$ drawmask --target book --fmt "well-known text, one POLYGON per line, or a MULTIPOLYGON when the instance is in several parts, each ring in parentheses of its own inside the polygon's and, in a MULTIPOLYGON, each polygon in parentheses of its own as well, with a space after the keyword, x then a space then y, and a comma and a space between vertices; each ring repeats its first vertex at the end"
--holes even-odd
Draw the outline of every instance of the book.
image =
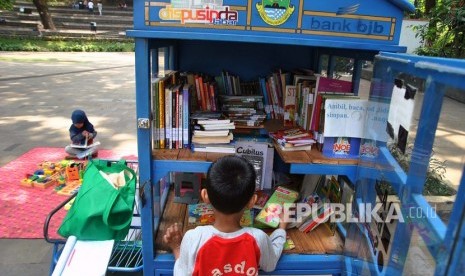
POLYGON ((225 125, 226 124, 230 124, 231 122, 231 120, 227 119, 199 119, 195 121, 197 124, 206 125, 216 125, 221 124, 225 125))
POLYGON ((200 128, 204 130, 220 130, 231 129, 235 129, 235 127, 234 123, 230 122, 232 123, 212 124, 206 124, 200 125, 200 128))
POLYGON ((230 133, 226 136, 210 136, 212 137, 205 136, 201 137, 195 136, 192 137, 192 141, 193 143, 204 144, 225 144, 230 143, 233 138, 233 134, 231 133, 230 133))
POLYGON ((189 126, 189 119, 190 109, 191 111, 190 105, 191 99, 196 97, 192 97, 193 92, 192 91, 192 86, 188 84, 183 85, 182 96, 182 110, 183 108, 182 117, 182 140, 183 148, 187 148, 190 143, 189 126))
MULTIPOLYGON (((193 226, 212 225, 215 221, 214 210, 212 205, 207 203, 199 203, 195 204, 189 204, 187 209, 188 213, 188 222, 189 226, 193 226)), ((250 209, 246 209, 241 219, 240 225, 244 227, 253 226, 253 217, 252 213, 250 209)))
POLYGON ((286 203, 293 203, 298 197, 298 192, 291 190, 281 186, 278 186, 263 208, 259 213, 255 219, 258 222, 273 228, 277 228, 279 224, 280 220, 279 216, 282 211, 283 205, 286 203))
POLYGON ((334 213, 334 211, 330 206, 329 204, 322 204, 320 208, 318 210, 317 216, 315 217, 311 216, 311 218, 304 222, 299 228, 299 230, 305 233, 307 233, 313 230, 318 226, 323 223, 327 221, 330 216, 334 213))
POLYGON ((114 240, 98 241, 85 241, 79 240, 74 236, 69 236, 52 274, 54 276, 63 275, 105 275, 113 248, 114 240))
POLYGON ((235 147, 233 143, 225 144, 204 144, 192 143, 191 146, 191 150, 194 152, 204 152, 225 153, 229 153, 234 154, 236 151, 235 147))
POLYGON ((282 151, 308 151, 312 149, 313 142, 312 144, 305 144, 301 145, 297 144, 298 145, 286 144, 284 145, 280 143, 275 142, 275 145, 282 151))
POLYGON ((257 199, 253 207, 253 208, 261 210, 263 208, 270 197, 270 191, 262 190, 258 190, 260 191, 256 191, 257 199))
POLYGON ((323 146, 322 150, 322 154, 327 157, 334 158, 349 159, 353 159, 358 158, 360 150, 361 138, 347 137, 325 137, 323 146))
POLYGON ((256 191, 264 189, 266 187, 271 187, 271 180, 267 176, 272 174, 272 162, 274 153, 274 149, 268 147, 268 143, 245 141, 236 141, 235 145, 236 149, 236 154, 243 157, 249 161, 253 165, 256 172, 256 191))
POLYGON ((98 141, 96 141, 90 144, 88 144, 87 139, 85 143, 86 144, 70 144, 69 146, 73 148, 80 149, 87 149, 98 146, 99 144, 100 146, 100 142, 98 141))
POLYGON ((290 237, 288 234, 286 237, 286 242, 284 244, 283 250, 291 250, 295 248, 296 247, 294 242, 290 237))
POLYGON ((322 93, 333 93, 331 94, 337 93, 341 94, 346 93, 352 93, 352 82, 348 81, 327 78, 321 76, 317 76, 315 87, 315 97, 314 95, 315 102, 312 108, 312 115, 310 125, 310 129, 314 131, 318 131, 318 125, 320 121, 321 100, 321 96, 318 96, 322 93))
POLYGON ((295 121, 296 109, 296 86, 294 85, 286 85, 285 87, 284 100, 284 121, 283 125, 286 126, 295 126, 296 120, 295 121))
POLYGON ((227 130, 194 130, 192 134, 198 137, 207 137, 216 136, 214 137, 221 136, 225 136, 229 135, 230 130, 225 129, 227 130))
POLYGON ((307 208, 309 209, 296 212, 295 221, 288 224, 287 227, 289 229, 294 227, 298 228, 308 220, 309 220, 312 215, 312 211, 314 207, 315 208, 319 209, 322 205, 322 200, 321 202, 320 197, 317 193, 313 193, 309 195, 300 200, 300 203, 308 205, 307 208))
POLYGON ((295 128, 287 129, 269 133, 270 136, 273 140, 276 145, 283 151, 310 150, 312 146, 315 142, 311 133, 307 131, 300 127, 295 128))

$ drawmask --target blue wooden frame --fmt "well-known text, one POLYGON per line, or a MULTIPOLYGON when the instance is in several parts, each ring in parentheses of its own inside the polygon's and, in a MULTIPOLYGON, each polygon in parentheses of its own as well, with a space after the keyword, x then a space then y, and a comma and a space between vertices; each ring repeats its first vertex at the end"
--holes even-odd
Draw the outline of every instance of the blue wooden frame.
MULTIPOLYGON (((150 5, 157 5, 166 1, 155 2, 134 0, 134 29, 126 33, 135 39, 136 63, 136 111, 138 119, 152 119, 150 107, 151 72, 157 72, 158 64, 151 54, 156 53, 159 48, 165 48, 165 69, 178 69, 184 63, 177 57, 186 41, 195 41, 206 44, 213 43, 245 43, 246 47, 259 47, 263 45, 293 45, 297 47, 309 47, 313 61, 308 61, 313 68, 318 68, 320 55, 351 57, 355 59, 354 80, 356 87, 360 76, 361 60, 372 60, 379 51, 387 51, 377 55, 374 77, 386 83, 391 83, 399 72, 411 74, 428 80, 411 167, 407 173, 403 171, 384 145, 380 143, 380 155, 368 163, 390 169, 381 171, 377 166, 295 164, 284 164, 290 173, 303 174, 337 174, 346 175, 353 182, 359 185, 357 199, 361 202, 371 202, 373 198, 373 181, 381 176, 390 181, 401 199, 403 208, 415 207, 426 211, 430 206, 421 194, 426 171, 426 161, 430 155, 438 120, 438 111, 442 103, 445 85, 457 87, 465 91, 465 62, 458 60, 428 58, 387 52, 404 52, 406 47, 398 46, 400 27, 404 10, 413 11, 413 6, 406 0, 373 1, 361 9, 366 14, 381 16, 388 12, 396 23, 390 41, 381 41, 371 37, 350 38, 342 34, 315 34, 299 32, 296 18, 285 23, 286 27, 262 27, 255 12, 246 15, 252 22, 242 29, 217 29, 206 26, 188 26, 177 24, 149 24, 156 21, 150 5), (249 31, 258 26, 261 30, 249 31), (296 33, 288 32, 295 27, 296 33)), ((167 196, 167 188, 161 195, 158 180, 171 171, 206 172, 211 162, 199 162, 154 160, 151 151, 151 129, 139 127, 137 131, 140 182, 145 203, 141 211, 143 244, 144 275, 170 275, 174 262, 172 254, 155 254, 153 244, 167 196)), ((465 234, 464 220, 465 200, 465 182, 463 178, 450 221, 447 227, 439 218, 426 218, 398 225, 395 235, 401 238, 394 240, 392 252, 396 252, 396 258, 402 260, 408 252, 412 233, 411 226, 422 229, 419 234, 427 241, 428 248, 437 261, 436 273, 454 275, 463 271, 464 257, 463 241, 465 234)), ((370 261, 346 255, 296 255, 282 256, 274 274, 357 274, 369 272, 374 275, 380 274, 373 254, 370 261)), ((384 273, 401 273, 403 266, 402 262, 392 263, 384 273)), ((242 7, 252 1, 226 0, 233 7, 242 7)), ((327 17, 333 2, 317 2, 325 11, 327 17)), ((357 225, 362 240, 367 243, 368 235, 357 225)), ((309 15, 312 7, 305 3, 304 8, 309 15)), ((340 231, 351 236, 351 232, 340 231)), ((357 4, 354 0, 347 4, 357 4)), ((337 18, 329 16, 333 21, 337 18)))

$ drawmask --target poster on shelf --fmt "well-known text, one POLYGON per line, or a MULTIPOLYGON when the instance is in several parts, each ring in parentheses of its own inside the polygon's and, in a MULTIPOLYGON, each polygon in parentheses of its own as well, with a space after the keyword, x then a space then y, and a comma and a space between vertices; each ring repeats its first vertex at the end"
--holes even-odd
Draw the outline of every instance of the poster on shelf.
POLYGON ((389 112, 386 130, 388 134, 395 142, 400 150, 404 153, 406 149, 408 136, 411 127, 415 104, 414 96, 415 96, 417 89, 411 85, 403 86, 403 80, 397 79, 394 84, 389 110, 389 112))

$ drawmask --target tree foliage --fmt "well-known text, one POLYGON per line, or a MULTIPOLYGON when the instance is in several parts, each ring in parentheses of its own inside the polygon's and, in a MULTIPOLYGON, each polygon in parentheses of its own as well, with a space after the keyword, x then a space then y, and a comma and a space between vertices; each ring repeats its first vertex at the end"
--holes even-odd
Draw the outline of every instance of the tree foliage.
POLYGON ((424 45, 424 46, 417 49, 417 53, 421 55, 445 57, 458 58, 465 58, 465 0, 443 0, 432 7, 427 16, 429 19, 429 24, 416 27, 417 33, 424 45))
POLYGON ((0 0, 0 10, 12 10, 13 8, 13 1, 11 0, 0 0))

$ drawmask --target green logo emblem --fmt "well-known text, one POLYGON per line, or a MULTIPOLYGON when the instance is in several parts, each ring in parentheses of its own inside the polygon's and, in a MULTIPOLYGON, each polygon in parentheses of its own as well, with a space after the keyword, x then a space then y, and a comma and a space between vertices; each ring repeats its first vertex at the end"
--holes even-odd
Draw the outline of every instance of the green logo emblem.
POLYGON ((258 12, 260 16, 264 21, 266 23, 273 26, 277 26, 282 24, 287 21, 294 11, 295 7, 290 4, 290 0, 262 0, 262 3, 256 3, 256 7, 258 12))

